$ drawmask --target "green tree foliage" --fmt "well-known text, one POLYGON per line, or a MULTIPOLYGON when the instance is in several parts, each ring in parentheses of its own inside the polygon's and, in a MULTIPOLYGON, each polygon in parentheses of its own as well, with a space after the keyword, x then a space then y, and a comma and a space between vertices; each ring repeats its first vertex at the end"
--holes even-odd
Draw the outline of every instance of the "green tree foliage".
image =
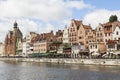
POLYGON ((69 43, 68 45, 67 42, 64 46, 64 48, 70 48, 71 47, 69 43))
POLYGON ((109 22, 113 22, 118 20, 118 19, 116 15, 111 15, 109 19, 109 22))

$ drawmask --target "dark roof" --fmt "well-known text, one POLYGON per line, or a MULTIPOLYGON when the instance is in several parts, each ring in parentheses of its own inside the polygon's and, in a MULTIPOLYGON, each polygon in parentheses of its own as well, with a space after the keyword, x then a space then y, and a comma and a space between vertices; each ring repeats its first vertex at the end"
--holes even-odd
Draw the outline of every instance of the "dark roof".
POLYGON ((77 27, 77 31, 82 23, 82 20, 78 20, 72 19, 77 27))
POLYGON ((116 44, 118 42, 115 40, 111 40, 107 41, 107 44, 116 44))
POLYGON ((90 25, 84 25, 82 26, 86 29, 92 29, 90 25))

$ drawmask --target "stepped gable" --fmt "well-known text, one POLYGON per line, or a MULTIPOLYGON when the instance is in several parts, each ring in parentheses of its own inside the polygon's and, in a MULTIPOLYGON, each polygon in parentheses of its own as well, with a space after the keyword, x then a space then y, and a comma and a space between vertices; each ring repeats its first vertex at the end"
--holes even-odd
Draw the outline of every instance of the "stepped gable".
POLYGON ((72 19, 77 27, 77 31, 82 23, 82 20, 78 20, 72 19))

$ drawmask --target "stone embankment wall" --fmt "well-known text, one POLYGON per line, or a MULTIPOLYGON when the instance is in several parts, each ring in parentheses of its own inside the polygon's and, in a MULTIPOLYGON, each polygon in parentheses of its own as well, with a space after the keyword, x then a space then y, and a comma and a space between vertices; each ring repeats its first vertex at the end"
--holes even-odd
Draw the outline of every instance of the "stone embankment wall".
POLYGON ((81 64, 88 64, 101 65, 120 65, 120 59, 74 59, 60 58, 0 58, 0 61, 18 61, 23 62, 21 61, 28 62, 35 62, 48 63, 62 63, 60 64, 68 63, 81 64))

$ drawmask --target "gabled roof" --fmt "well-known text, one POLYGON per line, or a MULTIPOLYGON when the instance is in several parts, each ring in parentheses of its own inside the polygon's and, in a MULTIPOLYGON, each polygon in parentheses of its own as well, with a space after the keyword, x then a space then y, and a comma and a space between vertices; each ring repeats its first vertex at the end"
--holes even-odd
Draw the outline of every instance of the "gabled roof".
POLYGON ((74 20, 76 26, 80 26, 82 23, 82 21, 80 20, 74 20))
POLYGON ((82 23, 82 20, 78 20, 72 19, 77 27, 77 31, 82 23))
POLYGON ((115 25, 113 26, 119 25, 120 27, 120 21, 117 21, 113 22, 108 22, 103 24, 104 27, 110 26, 115 25))
POLYGON ((84 29, 92 29, 90 25, 83 25, 84 29))
POLYGON ((108 22, 102 25, 105 27, 112 26, 112 22, 108 22))

